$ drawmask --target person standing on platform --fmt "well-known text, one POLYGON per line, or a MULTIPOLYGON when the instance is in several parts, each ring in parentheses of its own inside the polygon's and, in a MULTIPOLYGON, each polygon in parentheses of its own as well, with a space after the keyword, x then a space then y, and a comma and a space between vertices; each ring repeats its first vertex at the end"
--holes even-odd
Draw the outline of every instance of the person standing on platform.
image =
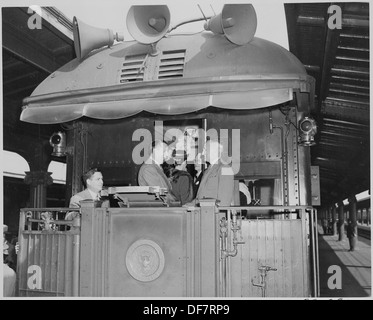
POLYGON ((151 149, 151 153, 149 157, 142 165, 139 170, 138 177, 138 182, 139 186, 159 186, 160 188, 164 188, 168 190, 166 198, 167 201, 175 201, 175 197, 172 193, 172 188, 170 183, 162 169, 161 165, 166 161, 169 154, 169 148, 164 142, 160 140, 152 141, 151 149))
POLYGON ((347 230, 347 236, 349 240, 350 249, 348 250, 351 252, 355 250, 356 244, 357 239, 356 230, 355 231, 357 225, 356 223, 349 219, 348 221, 347 230))
POLYGON ((80 201, 85 200, 100 200, 100 193, 103 187, 103 176, 100 170, 96 168, 94 168, 87 171, 83 176, 83 181, 86 187, 86 189, 72 196, 70 200, 69 207, 80 208, 80 201))
POLYGON ((328 223, 326 218, 324 218, 323 221, 323 230, 325 236, 328 232, 328 223))
POLYGON ((202 157, 201 153, 198 153, 195 159, 194 164, 193 184, 194 194, 194 198, 196 197, 200 183, 202 179, 203 173, 204 172, 202 169, 202 157))
POLYGON ((182 150, 174 150, 173 157, 175 163, 169 175, 170 180, 172 188, 172 192, 176 199, 176 200, 180 201, 182 205, 191 201, 194 199, 193 180, 192 176, 187 172, 186 168, 187 156, 186 151, 182 150))
POLYGON ((230 206, 233 198, 234 182, 234 174, 232 168, 228 165, 224 164, 221 159, 223 151, 223 145, 214 140, 208 140, 206 143, 202 154, 210 165, 207 170, 203 173, 202 179, 196 196, 197 201, 208 198, 212 198, 218 200, 220 206, 230 206))
MULTIPOLYGON (((101 196, 100 193, 102 190, 104 182, 103 181, 103 176, 100 170, 96 168, 92 168, 83 174, 82 180, 86 188, 82 191, 72 196, 69 203, 69 208, 80 208, 80 201, 87 200, 101 200, 101 196)), ((73 220, 77 216, 78 212, 76 211, 72 211, 67 213, 65 220, 73 220)))
POLYGON ((10 264, 8 259, 9 257, 9 253, 11 245, 9 243, 6 239, 5 234, 6 234, 8 230, 8 226, 7 225, 3 225, 3 296, 6 297, 13 297, 15 296, 16 284, 16 272, 8 265, 10 264))

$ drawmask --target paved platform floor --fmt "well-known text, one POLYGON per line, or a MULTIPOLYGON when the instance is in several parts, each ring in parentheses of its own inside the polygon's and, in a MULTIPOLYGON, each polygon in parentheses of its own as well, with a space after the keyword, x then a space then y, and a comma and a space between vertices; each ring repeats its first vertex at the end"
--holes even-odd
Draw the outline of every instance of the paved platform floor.
MULTIPOLYGON (((346 236, 343 241, 338 241, 338 235, 327 235, 319 234, 319 249, 320 297, 362 298, 367 299, 371 298, 371 280, 372 276, 371 269, 371 242, 367 239, 359 238, 355 252, 349 252, 349 242, 346 236), (337 272, 332 270, 328 270, 330 266, 340 266, 341 288, 330 288, 330 284, 334 285, 337 284, 337 272)), ((339 268, 331 267, 335 270, 339 268)))

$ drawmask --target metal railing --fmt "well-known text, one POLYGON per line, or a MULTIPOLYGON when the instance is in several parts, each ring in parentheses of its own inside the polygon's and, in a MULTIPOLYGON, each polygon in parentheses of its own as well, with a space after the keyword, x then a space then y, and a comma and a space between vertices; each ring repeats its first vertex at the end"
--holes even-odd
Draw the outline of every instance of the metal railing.
MULTIPOLYGON (((74 220, 65 220, 68 214, 74 212, 78 212, 81 210, 78 208, 22 208, 21 211, 20 227, 20 231, 66 231, 66 226, 74 226, 74 220)), ((74 227, 79 227, 77 225, 74 227)))
POLYGON ((18 294, 22 296, 59 296, 63 295, 72 296, 79 296, 79 290, 80 239, 80 219, 79 208, 22 208, 20 214, 19 237, 19 252, 17 258, 18 294), (66 215, 76 213, 76 219, 70 220, 65 220, 66 215), (34 276, 34 281, 29 280, 31 270, 35 271, 34 276), (34 270, 40 270, 40 278, 38 280, 39 274, 34 270))
MULTIPOLYGON (((319 296, 319 273, 317 231, 317 212, 312 206, 231 206, 229 207, 217 207, 215 213, 219 212, 218 226, 218 246, 220 246, 220 261, 216 261, 220 267, 220 276, 221 282, 219 291, 221 296, 230 296, 230 281, 227 275, 231 272, 230 268, 229 259, 234 259, 241 245, 245 243, 240 236, 241 221, 253 219, 294 220, 300 220, 303 232, 309 233, 310 245, 311 281, 312 291, 315 296, 319 296)), ((68 291, 73 296, 79 296, 80 239, 81 235, 79 208, 21 208, 20 235, 24 239, 20 249, 22 258, 29 265, 34 263, 35 258, 29 257, 30 249, 22 253, 22 246, 31 246, 35 244, 35 236, 51 236, 61 234, 65 240, 70 237, 67 251, 70 267, 61 267, 65 273, 72 272, 72 286, 71 290, 64 288, 64 292, 68 291), (77 213, 77 218, 72 220, 65 220, 66 215, 72 212, 77 213)), ((255 281, 255 284, 259 284, 264 296, 266 292, 266 277, 262 277, 262 282, 255 281)), ((60 288, 52 288, 48 291, 43 287, 38 292, 61 292, 60 288)), ((307 237, 303 236, 302 248, 307 247, 307 237)), ((107 210, 120 211, 124 208, 112 208, 107 210)), ((33 291, 27 289, 23 280, 24 287, 19 289, 25 291, 33 291)), ((60 245, 61 241, 57 243, 51 241, 52 245, 60 245)), ((269 267, 276 267, 263 265, 261 269, 269 267)), ((22 272, 27 275, 27 270, 23 269, 22 272)), ((309 252, 305 248, 302 252, 309 252)), ((309 258, 303 256, 304 261, 309 258)), ((171 207, 164 210, 172 210, 171 207)), ((69 265, 65 260, 65 266, 69 265)))
MULTIPOLYGON (((233 257, 237 255, 239 245, 246 243, 239 238, 238 233, 241 228, 241 224, 240 220, 258 220, 262 219, 291 220, 297 219, 302 221, 302 228, 304 233, 309 233, 310 245, 310 257, 304 256, 304 259, 310 262, 311 271, 309 275, 311 283, 312 296, 320 296, 318 244, 317 233, 317 211, 311 206, 233 206, 227 207, 219 207, 220 212, 226 211, 226 215, 220 220, 221 254, 221 267, 222 271, 221 276, 221 292, 223 296, 227 296, 229 291, 230 284, 226 276, 230 272, 227 261, 228 257, 233 257), (307 218, 308 224, 308 228, 305 222, 307 218)), ((306 239, 309 237, 304 234, 302 243, 304 255, 307 251, 308 253, 306 239)), ((276 269, 265 265, 259 267, 259 271, 264 270, 272 270, 276 269)), ((265 295, 266 283, 261 283, 262 295, 265 295)), ((260 279, 264 280, 267 278, 263 277, 260 279)))

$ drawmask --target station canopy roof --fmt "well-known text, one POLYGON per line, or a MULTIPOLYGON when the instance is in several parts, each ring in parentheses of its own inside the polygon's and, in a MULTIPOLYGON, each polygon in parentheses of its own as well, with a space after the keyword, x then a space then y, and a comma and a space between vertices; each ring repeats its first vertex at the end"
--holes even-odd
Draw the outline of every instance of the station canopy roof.
POLYGON ((285 9, 289 40, 289 49, 304 65, 309 75, 315 78, 315 107, 312 113, 318 125, 318 132, 315 137, 316 145, 311 148, 312 164, 320 167, 321 198, 324 204, 332 205, 336 202, 369 189, 371 184, 370 169, 370 57, 369 14, 369 2, 336 2, 332 3, 293 3, 285 4, 285 9), (332 15, 336 12, 328 10, 331 5, 337 6, 342 14, 341 28, 329 28, 329 21, 334 21, 332 15))

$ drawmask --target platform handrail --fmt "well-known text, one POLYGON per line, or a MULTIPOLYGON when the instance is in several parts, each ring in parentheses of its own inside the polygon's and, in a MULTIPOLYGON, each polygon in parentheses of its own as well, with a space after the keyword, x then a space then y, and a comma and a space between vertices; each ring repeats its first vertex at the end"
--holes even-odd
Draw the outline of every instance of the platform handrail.
POLYGON ((280 205, 276 206, 265 206, 259 205, 261 206, 218 206, 219 210, 240 210, 238 209, 245 210, 311 210, 315 209, 311 206, 307 205, 301 206, 303 205, 290 205, 284 206, 280 205))
POLYGON ((21 208, 20 213, 21 217, 20 222, 22 221, 24 223, 20 223, 20 227, 19 232, 37 232, 41 231, 46 232, 52 232, 69 231, 67 230, 60 230, 59 226, 66 226, 75 227, 71 231, 77 227, 81 227, 78 222, 73 220, 65 220, 64 217, 58 217, 58 214, 66 214, 70 212, 79 212, 81 208, 70 208, 53 207, 49 208, 21 208), (36 229, 32 227, 32 223, 37 224, 36 229))

